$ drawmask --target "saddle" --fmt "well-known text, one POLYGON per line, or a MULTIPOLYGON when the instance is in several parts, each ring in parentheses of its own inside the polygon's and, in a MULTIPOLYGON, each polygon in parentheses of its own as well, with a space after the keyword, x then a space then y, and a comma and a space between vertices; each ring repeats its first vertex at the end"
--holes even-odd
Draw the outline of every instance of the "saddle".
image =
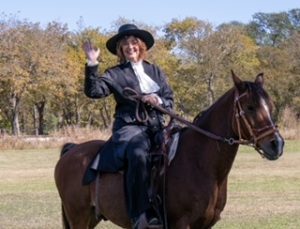
MULTIPOLYGON (((157 133, 154 138, 154 146, 149 153, 150 161, 156 168, 161 168, 160 174, 164 172, 165 167, 167 167, 173 159, 175 155, 178 143, 181 127, 174 124, 173 120, 170 120, 167 126, 164 127, 163 130, 157 133)), ((106 145, 104 145, 97 151, 100 151, 96 155, 91 161, 86 170, 82 180, 82 185, 88 185, 92 183, 95 179, 99 171, 99 166, 101 154, 100 153, 102 149, 106 145)), ((117 172, 117 170, 113 172, 117 172)))

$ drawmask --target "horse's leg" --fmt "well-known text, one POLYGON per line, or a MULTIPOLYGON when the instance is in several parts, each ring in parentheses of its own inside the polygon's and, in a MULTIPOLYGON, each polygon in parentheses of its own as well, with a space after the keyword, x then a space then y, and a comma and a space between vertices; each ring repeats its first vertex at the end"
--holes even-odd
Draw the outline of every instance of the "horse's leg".
POLYGON ((95 215, 91 205, 90 186, 82 186, 82 178, 84 170, 83 162, 85 158, 79 157, 75 153, 71 152, 71 154, 65 155, 57 165, 55 171, 55 179, 56 183, 61 199, 63 207, 63 213, 65 228, 68 228, 69 225, 71 229, 81 228, 88 228, 88 226, 92 220, 95 220, 95 215))
POLYGON ((89 226, 92 223, 90 222, 95 222, 94 217, 94 212, 91 206, 87 205, 75 204, 70 203, 72 204, 65 204, 64 207, 66 218, 70 227, 68 228, 77 229, 87 229, 91 227, 89 226))
POLYGON ((101 175, 100 179, 99 192, 99 206, 101 214, 106 218, 123 228, 131 228, 131 223, 126 210, 126 205, 124 189, 124 185, 123 174, 117 173, 112 174, 105 174, 101 175))

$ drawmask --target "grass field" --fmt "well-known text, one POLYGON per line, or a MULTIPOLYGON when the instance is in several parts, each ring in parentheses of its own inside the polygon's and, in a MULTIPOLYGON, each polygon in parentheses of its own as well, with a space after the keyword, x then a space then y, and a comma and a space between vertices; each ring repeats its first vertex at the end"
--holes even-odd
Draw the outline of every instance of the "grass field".
MULTIPOLYGON (((228 199, 226 207, 222 214, 222 218, 214 228, 220 229, 223 228, 250 229, 254 228, 265 229, 293 229, 300 228, 300 141, 287 141, 284 154, 278 161, 268 161, 260 157, 252 148, 241 147, 230 174, 228 189, 228 199)), ((54 183, 53 174, 54 168, 59 156, 59 149, 33 150, 0 150, 0 228, 3 229, 52 229, 61 228, 60 201, 54 183)), ((117 227, 107 222, 99 224, 97 228, 117 229, 117 227)))

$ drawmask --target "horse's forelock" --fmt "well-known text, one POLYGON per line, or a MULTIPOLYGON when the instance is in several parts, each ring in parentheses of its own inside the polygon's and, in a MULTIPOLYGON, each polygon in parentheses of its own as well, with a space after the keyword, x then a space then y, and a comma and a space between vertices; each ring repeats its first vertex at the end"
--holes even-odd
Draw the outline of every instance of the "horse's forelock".
POLYGON ((246 87, 251 99, 252 99, 254 104, 259 104, 261 99, 265 101, 271 111, 273 108, 273 104, 268 94, 261 85, 254 83, 250 82, 246 82, 246 87))

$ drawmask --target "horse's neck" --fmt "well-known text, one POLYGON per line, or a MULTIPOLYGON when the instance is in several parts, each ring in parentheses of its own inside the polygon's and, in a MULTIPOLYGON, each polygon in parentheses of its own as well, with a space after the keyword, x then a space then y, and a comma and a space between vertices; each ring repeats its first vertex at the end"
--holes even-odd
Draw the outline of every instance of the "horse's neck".
MULTIPOLYGON (((238 147, 237 145, 231 146, 217 140, 208 140, 209 137, 203 136, 202 134, 194 133, 196 132, 188 128, 186 135, 182 140, 184 145, 187 145, 186 152, 180 152, 187 155, 182 155, 182 159, 192 158, 191 163, 195 163, 195 167, 200 167, 205 169, 207 173, 214 173, 222 180, 228 175, 234 160, 238 147)), ((231 90, 224 95, 201 116, 196 120, 194 124, 203 129, 216 135, 227 138, 231 137, 235 137, 232 129, 232 125, 234 108, 234 92, 231 90)))
POLYGON ((234 93, 233 89, 226 93, 219 99, 195 121, 195 124, 199 127, 207 130, 215 134, 228 137, 232 137, 232 135, 234 135, 232 128, 233 115, 234 109, 234 93))

